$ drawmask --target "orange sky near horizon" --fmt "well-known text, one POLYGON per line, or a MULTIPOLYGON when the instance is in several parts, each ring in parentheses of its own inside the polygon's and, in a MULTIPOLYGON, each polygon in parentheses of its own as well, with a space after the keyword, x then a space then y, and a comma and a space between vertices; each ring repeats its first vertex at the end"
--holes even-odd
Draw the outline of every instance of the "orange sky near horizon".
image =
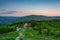
POLYGON ((60 11, 58 10, 43 10, 45 11, 41 10, 25 10, 23 11, 15 11, 10 14, 9 13, 8 11, 4 11, 8 14, 0 14, 0 16, 21 16, 34 15, 39 15, 52 16, 60 16, 60 11))

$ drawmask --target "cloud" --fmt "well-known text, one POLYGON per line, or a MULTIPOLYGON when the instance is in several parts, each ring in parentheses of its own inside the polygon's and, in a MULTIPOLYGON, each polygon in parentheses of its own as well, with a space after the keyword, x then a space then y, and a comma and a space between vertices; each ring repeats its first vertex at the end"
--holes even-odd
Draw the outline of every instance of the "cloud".
POLYGON ((4 12, 0 12, 1 16, 3 14, 12 14, 16 12, 17 11, 6 11, 4 12))
POLYGON ((0 9, 0 15, 6 15, 4 14, 8 15, 6 14, 12 14, 16 12, 17 11, 12 11, 4 9, 0 9))
POLYGON ((0 16, 21 16, 34 15, 40 15, 53 16, 60 16, 60 11, 58 10, 54 11, 56 10, 23 10, 21 11, 7 11, 0 13, 0 16))
POLYGON ((0 12, 8 11, 6 9, 0 9, 0 12))

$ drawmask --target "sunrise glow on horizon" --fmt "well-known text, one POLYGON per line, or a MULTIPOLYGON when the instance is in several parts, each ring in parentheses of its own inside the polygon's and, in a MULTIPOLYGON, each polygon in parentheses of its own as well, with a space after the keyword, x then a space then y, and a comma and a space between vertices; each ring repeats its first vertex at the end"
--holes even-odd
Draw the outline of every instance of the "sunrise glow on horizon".
POLYGON ((39 15, 52 16, 60 16, 60 0, 0 0, 0 16, 21 16, 34 15, 39 15))

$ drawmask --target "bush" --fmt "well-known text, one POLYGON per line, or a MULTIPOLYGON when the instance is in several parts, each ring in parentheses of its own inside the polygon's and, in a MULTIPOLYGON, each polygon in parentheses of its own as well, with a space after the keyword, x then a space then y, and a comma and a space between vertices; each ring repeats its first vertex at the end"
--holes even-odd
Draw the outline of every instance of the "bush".
POLYGON ((14 26, 7 26, 3 27, 0 27, 0 34, 4 33, 11 32, 16 30, 16 27, 14 26))
POLYGON ((56 37, 60 37, 60 33, 56 33, 55 36, 56 37))
POLYGON ((33 20, 29 21, 29 24, 30 22, 32 27, 33 27, 37 25, 37 21, 33 20))
POLYGON ((53 32, 51 32, 50 35, 55 36, 55 33, 53 32))

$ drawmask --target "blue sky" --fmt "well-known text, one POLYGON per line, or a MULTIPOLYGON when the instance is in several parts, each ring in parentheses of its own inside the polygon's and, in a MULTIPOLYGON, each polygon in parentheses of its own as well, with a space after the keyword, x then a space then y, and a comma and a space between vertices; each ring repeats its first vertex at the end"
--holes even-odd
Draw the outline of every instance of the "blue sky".
MULTIPOLYGON (((60 12, 59 11, 60 11, 60 0, 0 0, 0 10, 2 10, 2 9, 11 10, 11 11, 22 11, 25 12, 26 9, 28 14, 28 11, 31 12, 33 10, 37 12, 39 16, 40 14, 35 10, 42 11, 42 13, 46 13, 46 14, 53 13, 53 15, 52 14, 50 14, 51 17, 51 15, 54 16, 54 13, 55 13, 55 16, 60 16, 60 12), (58 13, 58 15, 56 15, 56 13, 58 13), (49 11, 47 12, 47 11, 49 11), (48 12, 50 12, 48 13, 48 12), (46 12, 45 11, 46 11, 46 12)), ((45 15, 45 14, 42 14, 42 15, 45 15)), ((32 12, 34 14, 34 12, 32 12)), ((10 15, 12 15, 11 13, 10 15)), ((35 14, 37 14, 35 13, 35 14)), ((20 13, 21 14, 21 13, 20 13)), ((5 14, 4 15, 5 15, 5 14)))

